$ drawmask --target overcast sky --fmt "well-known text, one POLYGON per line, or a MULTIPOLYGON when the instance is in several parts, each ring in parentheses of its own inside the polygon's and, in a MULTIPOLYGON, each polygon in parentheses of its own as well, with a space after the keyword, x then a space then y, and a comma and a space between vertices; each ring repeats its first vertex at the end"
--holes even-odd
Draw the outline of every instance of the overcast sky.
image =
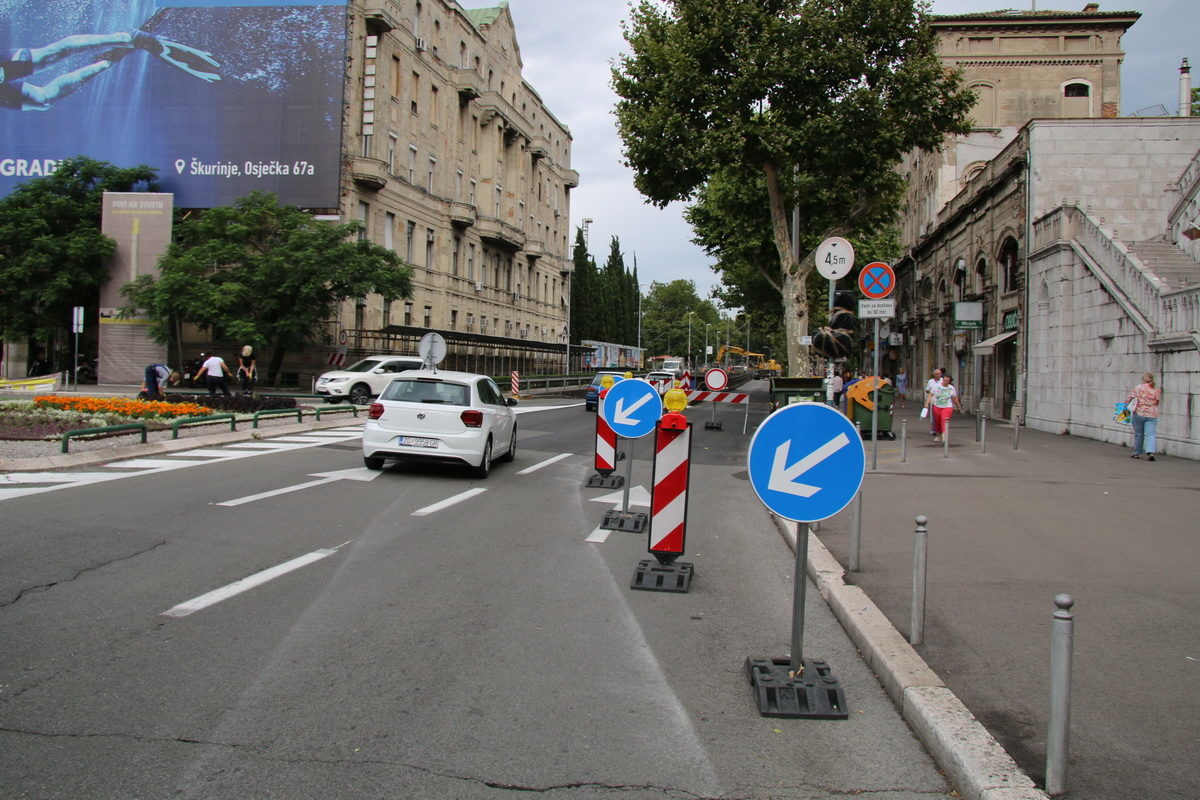
MULTIPOLYGON (((645 203, 633 186, 632 173, 621 164, 621 149, 612 114, 615 97, 609 86, 610 63, 625 47, 619 23, 628 17, 627 0, 509 0, 524 65, 524 75, 558 119, 570 128, 574 139, 572 167, 580 172, 580 186, 571 192, 571 239, 585 217, 594 220, 589 229, 590 251, 600 264, 607 258, 611 237, 618 237, 628 266, 636 259, 641 282, 668 282, 682 277, 694 281, 701 298, 719 281, 710 266, 711 260, 691 242, 691 233, 677 205, 661 211, 645 203)), ((1178 105, 1178 67, 1185 56, 1197 67, 1192 84, 1200 86, 1200 51, 1197 0, 1101 0, 1101 11, 1138 11, 1143 15, 1122 40, 1126 56, 1122 74, 1122 115, 1161 104, 1174 114, 1178 105)), ((938 14, 970 13, 1031 6, 1007 4, 1000 0, 934 0, 933 11, 938 14)), ((1042 0, 1038 9, 1081 11, 1087 0, 1042 0)), ((465 7, 483 7, 484 2, 461 0, 465 7)))

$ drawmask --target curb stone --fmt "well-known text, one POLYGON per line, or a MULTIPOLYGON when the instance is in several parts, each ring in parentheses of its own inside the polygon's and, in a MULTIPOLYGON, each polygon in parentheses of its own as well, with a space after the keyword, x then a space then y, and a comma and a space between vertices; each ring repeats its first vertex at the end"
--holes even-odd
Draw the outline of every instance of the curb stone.
MULTIPOLYGON (((908 724, 960 794, 967 800, 1049 800, 1049 796, 1035 785, 997 741, 942 681, 860 588, 844 582, 844 569, 816 536, 810 534, 806 572, 856 646, 908 724)), ((799 524, 771 515, 789 547, 795 552, 799 524)))

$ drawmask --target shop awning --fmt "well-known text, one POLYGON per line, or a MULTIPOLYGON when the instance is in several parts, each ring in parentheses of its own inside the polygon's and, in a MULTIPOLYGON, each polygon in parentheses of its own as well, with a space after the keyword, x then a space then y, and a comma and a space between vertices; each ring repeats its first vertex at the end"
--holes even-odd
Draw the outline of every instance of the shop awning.
POLYGON ((1019 332, 1014 330, 1005 332, 992 337, 978 343, 973 346, 973 352, 977 355, 990 355, 994 354, 996 346, 1016 336, 1019 332))

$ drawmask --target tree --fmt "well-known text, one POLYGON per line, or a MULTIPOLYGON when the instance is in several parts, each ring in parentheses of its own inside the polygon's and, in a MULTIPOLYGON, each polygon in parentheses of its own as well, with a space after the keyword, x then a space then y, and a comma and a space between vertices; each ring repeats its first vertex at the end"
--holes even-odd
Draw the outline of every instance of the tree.
POLYGON ((109 277, 108 258, 115 252, 116 243, 100 232, 103 192, 156 191, 156 171, 147 165, 125 168, 83 157, 64 159, 51 175, 23 183, 0 202, 0 336, 17 341, 32 338, 50 341, 69 325, 73 306, 97 307, 99 290, 109 277))
POLYGON ((665 354, 676 355, 685 354, 690 358, 701 350, 703 346, 706 322, 716 326, 720 319, 717 309, 711 302, 699 299, 693 281, 677 279, 668 283, 653 282, 643 299, 642 330, 643 346, 650 351, 648 355, 665 354), (691 352, 687 352, 689 339, 689 325, 691 332, 691 352))
POLYGON ((256 192, 228 207, 214 208, 176 225, 174 240, 159 263, 160 277, 142 275, 122 288, 131 305, 122 310, 127 315, 143 314, 152 318, 152 334, 159 341, 168 342, 176 322, 190 323, 209 330, 219 330, 222 336, 272 349, 267 381, 273 381, 286 351, 305 345, 321 334, 321 324, 333 316, 338 302, 377 292, 387 301, 411 296, 411 270, 394 252, 363 239, 361 222, 336 225, 320 221, 295 207, 279 205, 274 194, 256 192))
POLYGON ((626 162, 634 171, 636 188, 655 205, 691 200, 719 173, 729 172, 731 184, 744 188, 759 180, 764 187, 781 290, 790 363, 804 363, 798 338, 809 333, 807 279, 813 269, 815 245, 830 235, 851 235, 888 222, 897 210, 904 178, 893 169, 903 154, 915 148, 934 149, 946 134, 968 130, 967 113, 975 99, 939 61, 925 5, 909 0, 740 0, 640 0, 624 32, 632 53, 620 57, 612 71, 612 86, 620 98, 615 109, 626 162), (802 258, 794 256, 789 211, 799 211, 802 258))

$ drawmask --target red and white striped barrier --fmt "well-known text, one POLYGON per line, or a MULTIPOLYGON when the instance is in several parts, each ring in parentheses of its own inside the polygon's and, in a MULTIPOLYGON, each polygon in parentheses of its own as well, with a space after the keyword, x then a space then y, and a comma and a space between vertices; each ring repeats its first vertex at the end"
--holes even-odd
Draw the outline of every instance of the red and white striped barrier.
POLYGON ((686 391, 691 391, 693 388, 693 378, 690 370, 684 370, 679 387, 680 388, 686 391))
POLYGON ((519 395, 519 388, 520 380, 518 371, 515 370, 511 372, 511 393, 514 397, 519 395))
POLYGON ((679 428, 664 427, 661 423, 656 428, 649 544, 649 551, 665 563, 684 552, 690 465, 691 423, 679 428))
POLYGON ((616 434, 604 419, 599 408, 596 415, 596 430, 594 467, 601 476, 608 477, 615 470, 616 452, 616 434))
POLYGON ((688 403, 705 401, 712 402, 722 402, 736 404, 749 404, 749 393, 743 393, 720 392, 706 391, 693 391, 688 393, 688 403))

